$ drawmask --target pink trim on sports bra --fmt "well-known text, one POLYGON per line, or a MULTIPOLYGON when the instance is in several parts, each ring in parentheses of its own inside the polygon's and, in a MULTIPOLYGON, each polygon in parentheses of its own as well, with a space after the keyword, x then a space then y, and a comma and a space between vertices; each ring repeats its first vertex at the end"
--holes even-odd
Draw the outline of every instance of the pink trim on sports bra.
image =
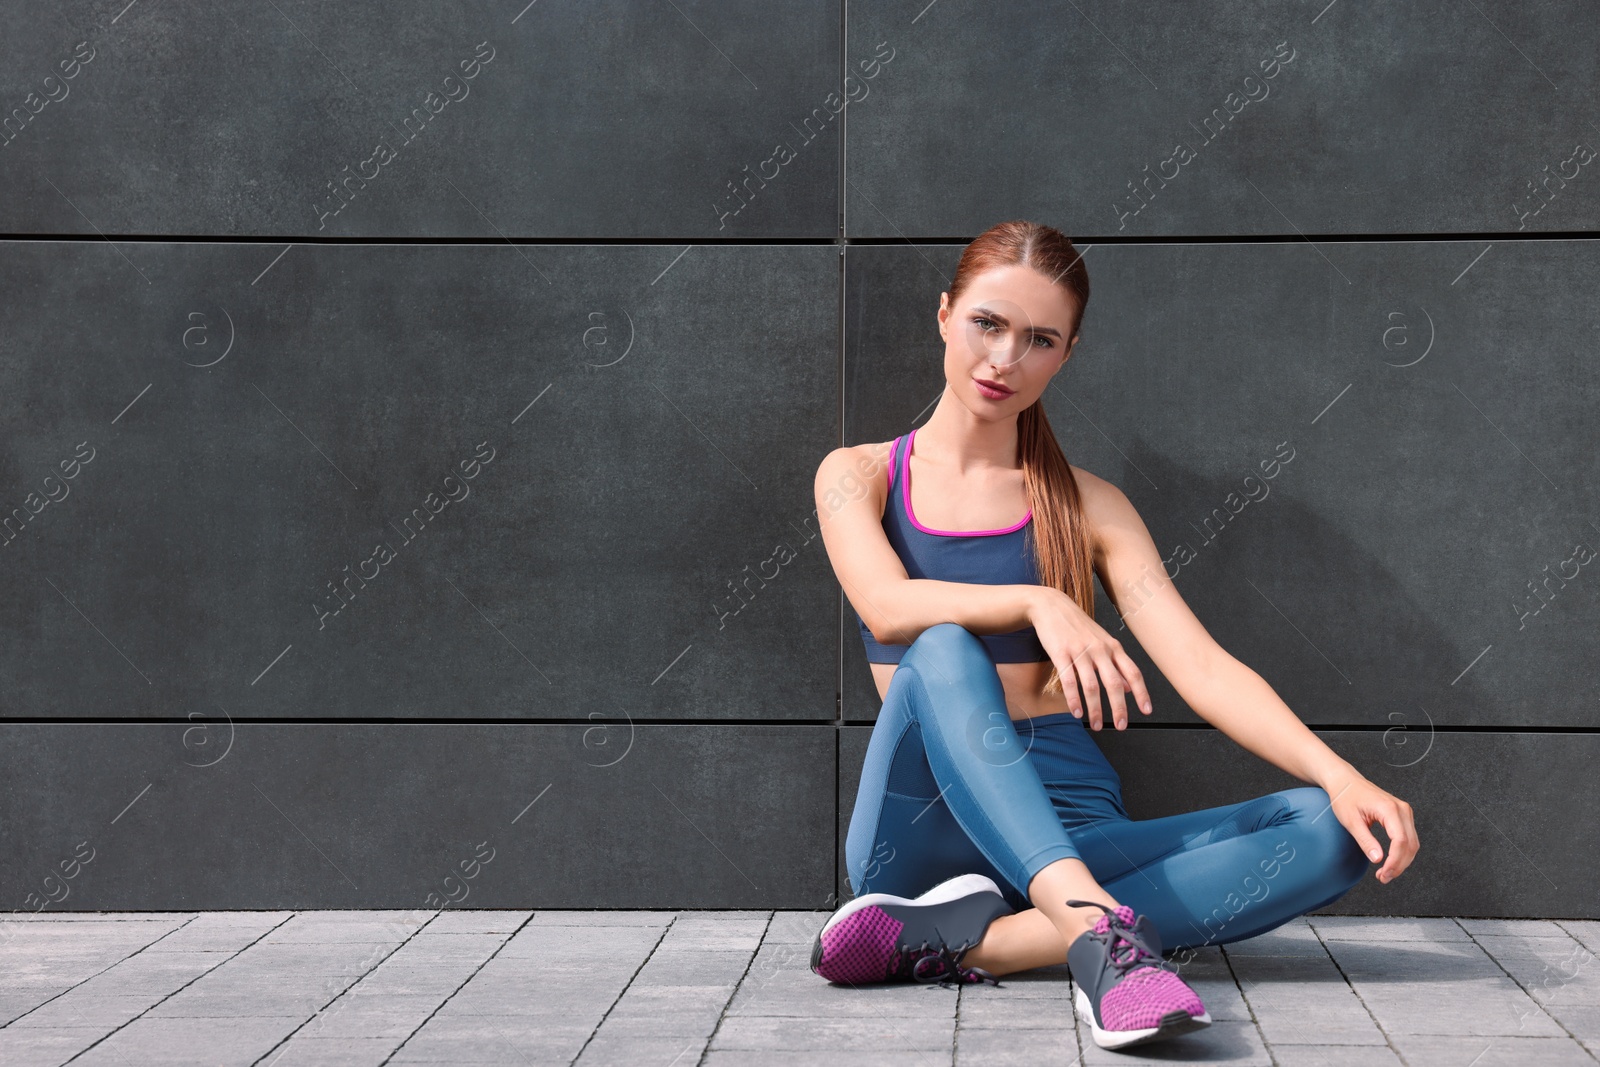
POLYGON ((907 516, 915 528, 925 533, 944 536, 986 536, 1007 534, 1020 529, 1030 521, 1032 514, 1030 507, 1022 520, 1009 527, 999 529, 972 531, 947 531, 934 529, 919 522, 915 516, 910 502, 909 475, 909 457, 914 444, 915 428, 907 435, 906 446, 902 452, 900 466, 903 503, 907 516))

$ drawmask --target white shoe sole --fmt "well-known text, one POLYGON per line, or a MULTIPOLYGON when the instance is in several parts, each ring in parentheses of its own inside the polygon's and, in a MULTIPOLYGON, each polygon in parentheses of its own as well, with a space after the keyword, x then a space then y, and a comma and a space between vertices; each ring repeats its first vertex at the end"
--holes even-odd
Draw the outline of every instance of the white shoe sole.
POLYGON ((1078 1014, 1090 1027, 1093 1039, 1100 1048, 1115 1049, 1158 1039, 1162 1039, 1195 1031, 1209 1025, 1212 1021, 1208 1011, 1199 1016, 1189 1016, 1187 1020, 1152 1028, 1121 1031, 1108 1031, 1101 1029, 1097 1022, 1085 991, 1081 985, 1076 988, 1075 1007, 1078 1014))
POLYGON ((933 905, 960 898, 976 892, 991 892, 998 896, 1004 896, 993 880, 980 874, 966 874, 942 882, 915 898, 911 899, 883 893, 868 894, 851 900, 836 911, 818 933, 818 938, 857 910, 876 905, 933 905))

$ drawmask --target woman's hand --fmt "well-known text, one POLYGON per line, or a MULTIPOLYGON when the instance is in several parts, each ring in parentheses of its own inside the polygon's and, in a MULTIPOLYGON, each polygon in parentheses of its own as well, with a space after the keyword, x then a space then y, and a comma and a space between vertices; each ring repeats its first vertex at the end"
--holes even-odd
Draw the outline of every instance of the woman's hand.
POLYGON ((1370 861, 1377 862, 1384 857, 1382 849, 1369 827, 1372 822, 1380 822, 1390 840, 1388 858, 1376 873, 1376 878, 1383 883, 1390 882, 1408 867, 1420 847, 1413 819, 1413 809, 1408 803, 1395 797, 1363 777, 1359 777, 1340 787, 1332 797, 1331 807, 1338 820, 1347 828, 1370 861))
POLYGON ((1102 724, 1100 689, 1105 687, 1116 729, 1126 729, 1128 718, 1125 696, 1131 692, 1144 715, 1152 714, 1151 702, 1140 670, 1115 639, 1064 593, 1051 587, 1039 586, 1028 613, 1029 620, 1054 665, 1072 713, 1082 720, 1085 711, 1079 697, 1079 687, 1089 707, 1089 728, 1099 730, 1102 724))

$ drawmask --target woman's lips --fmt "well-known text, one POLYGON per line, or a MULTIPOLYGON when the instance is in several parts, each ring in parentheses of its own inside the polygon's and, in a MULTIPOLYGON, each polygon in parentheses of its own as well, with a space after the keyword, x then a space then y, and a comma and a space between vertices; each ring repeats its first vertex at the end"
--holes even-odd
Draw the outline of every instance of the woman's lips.
POLYGON ((1013 395, 1014 391, 1002 386, 996 386, 984 380, 974 379, 975 385, 980 395, 990 399, 1001 400, 1013 395))

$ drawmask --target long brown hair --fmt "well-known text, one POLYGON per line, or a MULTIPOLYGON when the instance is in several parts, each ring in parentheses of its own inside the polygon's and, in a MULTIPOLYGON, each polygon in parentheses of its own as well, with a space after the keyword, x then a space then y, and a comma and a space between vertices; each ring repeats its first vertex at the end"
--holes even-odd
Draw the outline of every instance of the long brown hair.
MULTIPOLYGON (((1094 599, 1091 533, 1083 512, 1080 492, 1067 460, 1050 427, 1041 398, 1018 414, 1018 456, 1033 517, 1030 536, 1042 585, 1064 591, 1091 619, 1094 614, 1094 599)), ((1023 264, 1068 287, 1076 298, 1077 318, 1065 341, 1077 334, 1090 294, 1089 278, 1081 256, 1067 236, 1050 226, 1020 219, 997 224, 974 239, 964 250, 948 290, 951 307, 974 277, 992 269, 1023 264)), ((1053 670, 1043 689, 1047 693, 1063 692, 1059 671, 1053 670)))

